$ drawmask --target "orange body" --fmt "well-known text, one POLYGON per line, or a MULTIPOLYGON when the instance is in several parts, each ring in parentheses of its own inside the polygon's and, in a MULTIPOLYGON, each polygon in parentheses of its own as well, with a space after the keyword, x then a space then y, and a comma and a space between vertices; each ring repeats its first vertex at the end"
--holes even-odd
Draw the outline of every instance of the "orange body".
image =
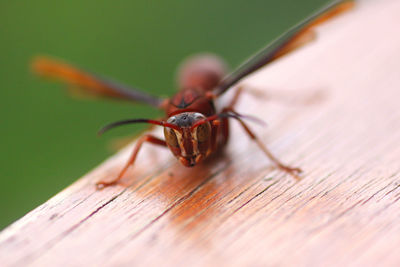
POLYGON ((228 138, 229 126, 227 118, 223 118, 210 124, 210 135, 208 139, 202 142, 197 139, 194 135, 192 127, 197 121, 216 115, 216 110, 213 99, 208 93, 212 91, 222 79, 225 74, 225 65, 222 60, 213 55, 204 54, 206 55, 200 55, 190 58, 182 64, 178 76, 178 85, 181 90, 163 104, 163 109, 165 110, 167 118, 186 118, 191 121, 185 126, 183 120, 180 124, 181 132, 175 132, 178 140, 178 146, 174 141, 172 146, 167 140, 167 145, 175 156, 186 166, 193 166, 205 158, 210 154, 227 143, 228 138), (198 115, 201 119, 196 119, 196 114, 201 114, 205 117, 198 115))

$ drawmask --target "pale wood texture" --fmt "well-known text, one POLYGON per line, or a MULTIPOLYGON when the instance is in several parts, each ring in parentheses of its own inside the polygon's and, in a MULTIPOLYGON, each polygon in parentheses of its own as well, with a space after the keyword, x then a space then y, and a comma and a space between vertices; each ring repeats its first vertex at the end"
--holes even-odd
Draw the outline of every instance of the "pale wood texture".
POLYGON ((0 236, 0 266, 7 266, 119 266, 157 265, 162 266, 285 266, 340 266, 347 265, 370 266, 400 266, 400 107, 400 1, 396 0, 362 1, 354 11, 345 14, 319 28, 317 41, 270 65, 243 82, 270 93, 272 100, 258 99, 248 94, 241 99, 237 110, 256 115, 268 121, 268 127, 253 127, 276 155, 284 161, 302 167, 305 171, 304 179, 298 183, 281 171, 274 169, 266 158, 246 136, 236 123, 232 124, 233 136, 224 153, 193 169, 183 168, 166 150, 148 145, 141 152, 135 168, 131 169, 123 182, 129 185, 111 187, 97 192, 94 185, 97 180, 116 175, 127 159, 131 145, 90 173, 3 231, 0 236), (321 96, 310 103, 302 103, 315 93, 321 96))

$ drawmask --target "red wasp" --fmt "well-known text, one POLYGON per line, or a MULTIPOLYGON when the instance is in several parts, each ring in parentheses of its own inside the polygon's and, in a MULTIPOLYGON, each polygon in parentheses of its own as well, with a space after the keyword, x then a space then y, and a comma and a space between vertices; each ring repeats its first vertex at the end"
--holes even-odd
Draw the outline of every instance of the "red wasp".
POLYGON ((293 27, 241 65, 233 72, 225 76, 225 65, 218 57, 209 55, 201 55, 190 58, 182 66, 178 75, 179 92, 170 99, 162 99, 146 93, 83 71, 69 65, 47 58, 38 58, 33 63, 33 68, 36 73, 49 77, 56 78, 81 88, 86 92, 96 95, 142 102, 165 111, 166 116, 165 120, 139 119, 129 119, 112 123, 103 128, 100 132, 122 125, 136 123, 145 123, 157 125, 164 127, 165 141, 147 133, 139 139, 129 159, 117 177, 110 181, 98 181, 99 186, 107 186, 117 183, 134 162, 143 143, 147 142, 169 148, 175 157, 185 166, 191 167, 197 164, 222 147, 227 144, 229 133, 229 119, 234 119, 238 121, 248 135, 277 167, 297 178, 301 170, 284 164, 276 158, 250 129, 244 121, 246 117, 235 111, 234 107, 242 90, 240 86, 230 103, 221 109, 217 110, 213 101, 245 77, 262 67, 312 40, 314 36, 313 27, 350 8, 354 4, 350 1, 335 1, 320 10, 305 20, 293 27))

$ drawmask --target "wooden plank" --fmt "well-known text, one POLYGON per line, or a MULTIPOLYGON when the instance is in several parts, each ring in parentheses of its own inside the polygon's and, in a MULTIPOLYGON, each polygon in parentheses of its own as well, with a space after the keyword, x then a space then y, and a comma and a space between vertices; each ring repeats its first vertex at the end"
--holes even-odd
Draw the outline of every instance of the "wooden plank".
POLYGON ((137 164, 123 181, 129 186, 114 186, 98 192, 93 185, 96 181, 116 174, 126 161, 131 145, 0 233, 0 258, 2 266, 118 266, 156 265, 169 266, 284 266, 288 265, 315 266, 328 265, 399 266, 400 256, 396 249, 400 246, 400 111, 399 106, 400 70, 400 0, 361 1, 355 10, 319 28, 319 40, 263 69, 243 82, 249 86, 261 88, 271 95, 270 102, 247 95, 240 101, 238 111, 263 117, 268 123, 268 128, 254 127, 273 152, 286 162, 301 166, 305 171, 304 179, 299 182, 272 167, 265 157, 234 123, 232 140, 223 154, 194 169, 187 169, 179 165, 168 152, 148 145, 141 153, 137 164), (322 96, 307 104, 303 102, 315 94, 322 96))

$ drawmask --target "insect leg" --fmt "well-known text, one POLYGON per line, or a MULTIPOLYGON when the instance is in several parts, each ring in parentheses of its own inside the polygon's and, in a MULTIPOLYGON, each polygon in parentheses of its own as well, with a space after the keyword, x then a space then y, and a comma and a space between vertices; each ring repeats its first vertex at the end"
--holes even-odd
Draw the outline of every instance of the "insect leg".
MULTIPOLYGON (((247 125, 241 118, 237 117, 234 118, 241 124, 241 125, 251 139, 256 142, 256 143, 259 147, 270 160, 280 169, 284 171, 293 176, 296 180, 300 180, 302 178, 298 175, 303 171, 299 168, 293 167, 283 164, 278 158, 276 158, 260 139, 253 133, 247 125)), ((226 108, 225 111, 229 111, 235 114, 236 114, 240 115, 231 108, 226 108)))
POLYGON ((239 85, 231 100, 227 106, 226 110, 234 108, 238 101, 240 96, 244 93, 247 93, 254 97, 258 99, 267 100, 271 99, 271 95, 262 90, 259 89, 245 84, 240 84, 242 85, 239 85))
POLYGON ((249 94, 253 97, 260 101, 269 101, 280 104, 284 105, 293 106, 305 106, 317 104, 324 100, 326 96, 326 92, 321 89, 309 89, 308 91, 300 92, 296 92, 280 90, 271 90, 268 88, 254 87, 250 85, 246 84, 242 84, 238 86, 238 87, 230 102, 227 106, 229 108, 234 108, 239 99, 243 92, 249 94))
POLYGON ((123 176, 127 170, 134 162, 141 147, 144 142, 148 142, 154 144, 166 147, 166 143, 165 141, 153 136, 149 134, 145 134, 147 135, 142 136, 137 142, 135 147, 128 161, 125 165, 124 167, 116 178, 110 181, 100 181, 95 184, 100 188, 102 188, 116 184, 123 176))
POLYGON ((232 109, 236 104, 239 98, 243 91, 244 87, 244 86, 240 85, 242 86, 239 86, 230 102, 226 109, 232 109))

